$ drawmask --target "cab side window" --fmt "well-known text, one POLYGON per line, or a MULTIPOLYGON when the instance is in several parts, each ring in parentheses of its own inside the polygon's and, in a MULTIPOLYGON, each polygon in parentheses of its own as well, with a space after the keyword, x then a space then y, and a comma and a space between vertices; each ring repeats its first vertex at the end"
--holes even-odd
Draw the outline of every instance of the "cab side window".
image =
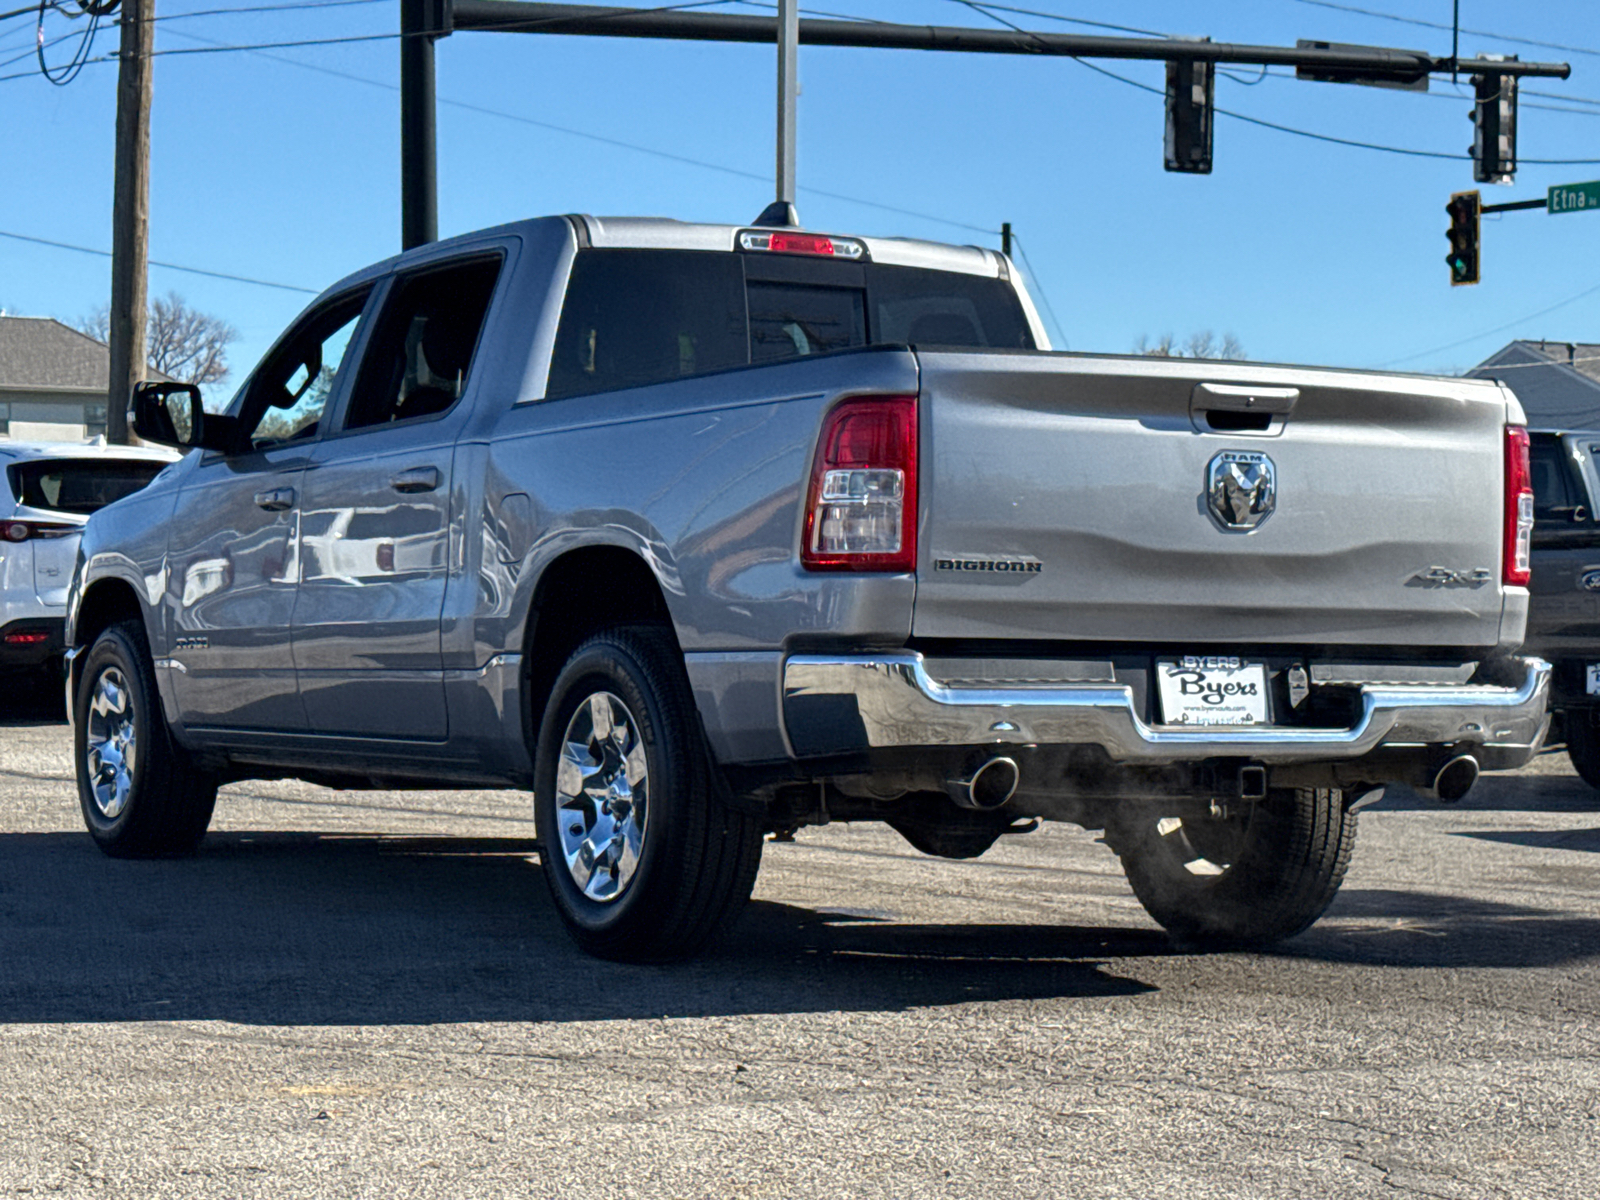
POLYGON ((340 368, 370 291, 370 287, 339 299, 306 319, 254 373, 239 414, 251 431, 250 440, 253 449, 315 437, 340 368))
POLYGON ((499 255, 419 272, 400 280, 386 303, 355 384, 345 429, 364 428, 436 415, 452 407, 463 394, 490 300, 502 265, 499 255))

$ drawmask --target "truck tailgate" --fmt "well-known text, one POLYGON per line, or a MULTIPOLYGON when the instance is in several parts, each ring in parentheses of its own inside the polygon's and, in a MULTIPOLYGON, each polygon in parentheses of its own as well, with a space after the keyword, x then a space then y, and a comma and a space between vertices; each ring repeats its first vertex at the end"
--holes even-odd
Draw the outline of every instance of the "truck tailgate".
POLYGON ((1500 636, 1505 400, 1498 386, 1474 381, 1146 358, 1106 358, 1046 353, 922 353, 919 570, 912 633, 921 638, 1095 640, 1192 645, 1283 643, 1364 646, 1493 646, 1500 636), (1258 512, 1248 513, 1251 489, 1269 469, 1275 480, 1274 501, 1255 491, 1258 512), (1220 504, 1234 528, 1212 511, 1213 463, 1223 480, 1220 504))

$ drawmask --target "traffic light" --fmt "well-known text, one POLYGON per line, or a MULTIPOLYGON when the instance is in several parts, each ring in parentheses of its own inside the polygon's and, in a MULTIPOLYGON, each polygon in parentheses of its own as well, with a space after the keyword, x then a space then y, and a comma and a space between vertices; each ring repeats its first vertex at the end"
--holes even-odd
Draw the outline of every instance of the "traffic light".
POLYGON ((1215 86, 1215 64, 1209 61, 1188 59, 1167 61, 1165 153, 1164 167, 1169 172, 1210 174, 1212 169, 1213 129, 1215 86))
POLYGON ((1476 191, 1453 193, 1446 207, 1452 222, 1447 233, 1451 246, 1446 261, 1450 268, 1452 286, 1479 283, 1480 219, 1480 194, 1476 191))
POLYGON ((1472 118, 1475 128, 1472 154, 1474 161, 1474 179, 1481 183, 1512 184, 1517 166, 1516 142, 1518 78, 1512 75, 1484 74, 1473 76, 1476 100, 1472 118))

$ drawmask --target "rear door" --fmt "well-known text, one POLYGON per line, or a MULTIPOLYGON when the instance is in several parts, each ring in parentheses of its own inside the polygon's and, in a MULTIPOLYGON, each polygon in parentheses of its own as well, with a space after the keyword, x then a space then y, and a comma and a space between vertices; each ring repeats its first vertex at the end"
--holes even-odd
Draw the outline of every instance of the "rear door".
POLYGON ((426 267, 394 280, 333 433, 315 448, 303 477, 300 577, 293 618, 294 660, 309 728, 316 733, 401 739, 441 740, 447 735, 441 621, 451 558, 453 448, 471 406, 465 399, 477 341, 502 264, 497 252, 426 267))
POLYGON ((251 432, 248 446, 231 455, 208 452, 187 476, 175 508, 169 545, 169 607, 172 614, 172 659, 182 668, 172 673, 185 722, 191 726, 275 731, 305 729, 306 722, 295 679, 290 630, 299 572, 302 476, 318 440, 329 401, 343 382, 344 360, 371 290, 366 287, 322 305, 288 332, 248 380, 235 413, 251 432))
POLYGON ((1499 634, 1505 406, 1498 389, 1461 382, 1170 360, 921 352, 923 529, 913 633, 921 638, 1086 640, 1158 643, 1180 648, 1265 643, 1470 646, 1495 645, 1499 634))

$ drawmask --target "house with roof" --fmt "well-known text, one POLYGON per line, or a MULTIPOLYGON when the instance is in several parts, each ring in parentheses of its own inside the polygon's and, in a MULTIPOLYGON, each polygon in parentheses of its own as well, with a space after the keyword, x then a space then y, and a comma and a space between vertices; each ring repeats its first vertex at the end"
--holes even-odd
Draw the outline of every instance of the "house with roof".
POLYGON ((1467 372, 1468 377, 1496 379, 1512 389, 1525 411, 1529 428, 1568 431, 1600 431, 1600 344, 1538 340, 1515 340, 1467 372))
MULTIPOLYGON (((0 315, 0 440, 69 442, 89 440, 106 433, 109 354, 108 345, 53 318, 0 315)), ((167 379, 163 373, 148 369, 146 378, 167 379)))
POLYGON ((0 316, 0 437, 30 441, 80 441, 105 433, 110 350, 106 344, 51 318, 0 316))

